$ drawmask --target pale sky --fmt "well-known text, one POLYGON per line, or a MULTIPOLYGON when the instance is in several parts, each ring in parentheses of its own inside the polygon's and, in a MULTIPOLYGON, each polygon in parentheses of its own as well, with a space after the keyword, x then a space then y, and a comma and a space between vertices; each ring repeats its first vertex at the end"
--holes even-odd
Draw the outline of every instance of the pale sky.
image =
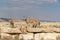
POLYGON ((33 17, 43 20, 56 21, 60 21, 60 0, 0 0, 0 17, 7 18, 21 18, 22 16, 26 16, 33 17))

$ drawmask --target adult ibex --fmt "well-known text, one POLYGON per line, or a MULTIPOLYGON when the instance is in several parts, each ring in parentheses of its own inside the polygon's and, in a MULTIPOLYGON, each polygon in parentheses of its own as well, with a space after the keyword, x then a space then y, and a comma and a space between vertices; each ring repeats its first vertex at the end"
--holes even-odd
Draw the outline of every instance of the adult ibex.
POLYGON ((29 23, 33 24, 33 27, 39 27, 40 26, 40 22, 36 19, 28 17, 24 17, 27 24, 29 24, 29 23))
POLYGON ((9 20, 11 27, 14 27, 14 22, 11 18, 11 20, 9 20))

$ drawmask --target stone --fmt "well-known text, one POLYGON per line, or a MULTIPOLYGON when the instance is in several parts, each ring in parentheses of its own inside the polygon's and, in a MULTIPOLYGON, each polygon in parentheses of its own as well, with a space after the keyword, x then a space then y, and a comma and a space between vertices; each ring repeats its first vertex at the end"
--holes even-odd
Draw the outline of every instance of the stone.
POLYGON ((19 28, 15 28, 5 27, 6 28, 2 27, 1 28, 1 33, 22 33, 19 28))
POLYGON ((56 38, 56 40, 60 40, 60 36, 59 34, 56 38))
POLYGON ((12 40, 13 39, 12 36, 6 33, 1 33, 1 40, 12 40))
POLYGON ((19 36, 17 35, 11 35, 13 39, 14 40, 19 40, 19 36))
POLYGON ((20 34, 19 37, 20 40, 33 40, 33 34, 29 34, 31 33, 27 34, 20 34))
POLYGON ((1 38, 10 36, 12 36, 6 33, 1 33, 1 38))
POLYGON ((40 36, 39 38, 40 34, 38 32, 36 35, 35 33, 34 40, 40 40, 40 36))

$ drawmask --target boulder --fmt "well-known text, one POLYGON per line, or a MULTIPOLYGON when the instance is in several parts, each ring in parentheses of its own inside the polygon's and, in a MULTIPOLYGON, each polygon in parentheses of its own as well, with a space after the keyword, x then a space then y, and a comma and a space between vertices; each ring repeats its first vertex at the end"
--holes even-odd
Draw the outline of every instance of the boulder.
POLYGON ((1 33, 22 33, 19 28, 14 28, 6 27, 2 27, 1 29, 1 33))
POLYGON ((34 37, 34 34, 29 33, 27 34, 21 34, 19 35, 19 39, 21 40, 25 39, 23 40, 33 40, 34 39, 33 35, 34 37))

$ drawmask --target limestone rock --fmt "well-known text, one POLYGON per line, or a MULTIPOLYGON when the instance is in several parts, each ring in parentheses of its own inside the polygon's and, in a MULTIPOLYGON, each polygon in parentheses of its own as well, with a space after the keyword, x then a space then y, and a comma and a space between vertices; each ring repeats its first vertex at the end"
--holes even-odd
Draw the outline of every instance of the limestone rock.
POLYGON ((1 33, 22 33, 19 28, 11 28, 7 27, 7 28, 2 27, 1 29, 1 33))
POLYGON ((32 33, 28 34, 30 33, 26 34, 21 34, 19 35, 19 39, 29 40, 33 40, 34 36, 33 38, 34 34, 30 34, 32 33))

